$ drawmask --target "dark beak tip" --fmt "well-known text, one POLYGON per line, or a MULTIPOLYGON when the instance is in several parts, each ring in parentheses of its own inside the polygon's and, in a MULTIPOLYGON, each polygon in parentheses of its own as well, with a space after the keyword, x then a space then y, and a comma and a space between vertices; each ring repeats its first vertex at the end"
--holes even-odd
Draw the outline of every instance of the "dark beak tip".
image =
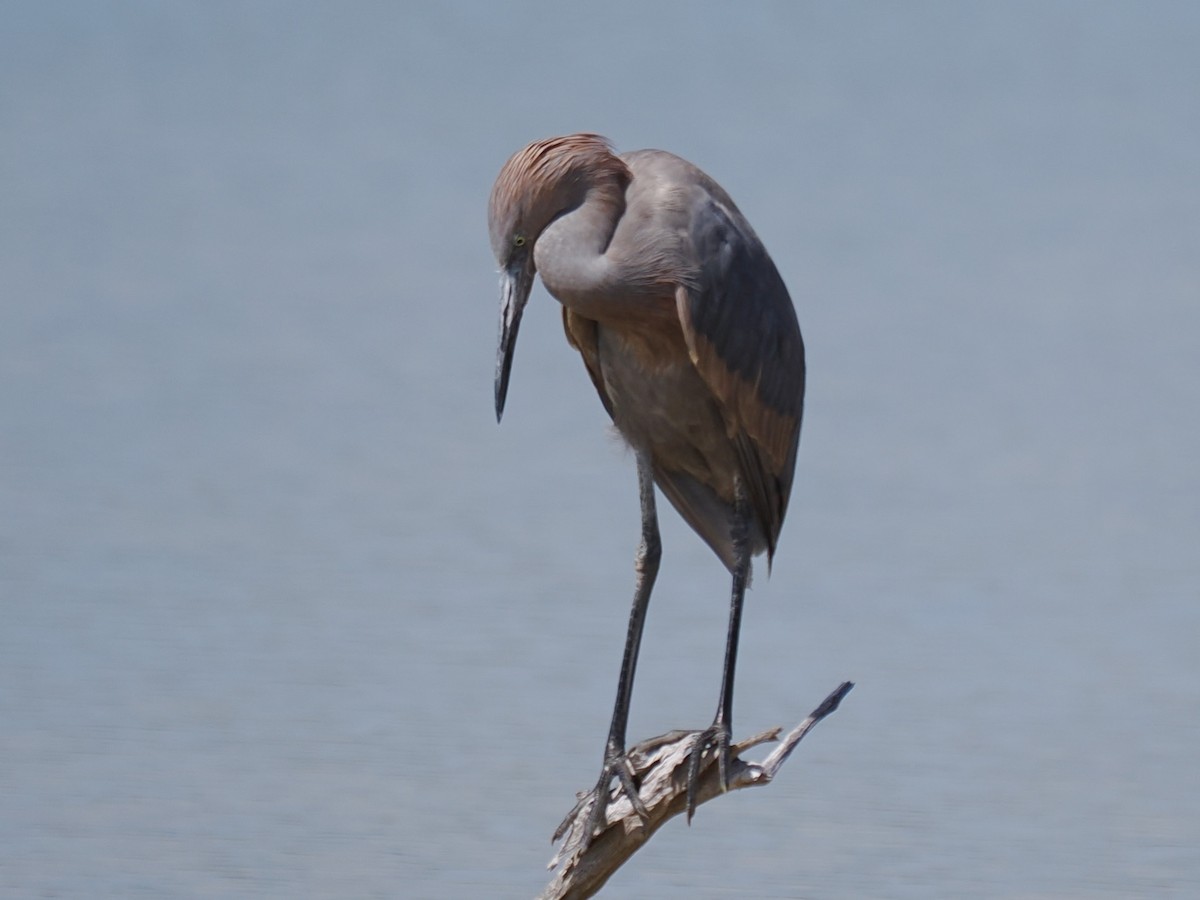
POLYGON ((501 422, 506 404, 508 373, 502 368, 495 382, 495 388, 494 405, 497 425, 501 422))

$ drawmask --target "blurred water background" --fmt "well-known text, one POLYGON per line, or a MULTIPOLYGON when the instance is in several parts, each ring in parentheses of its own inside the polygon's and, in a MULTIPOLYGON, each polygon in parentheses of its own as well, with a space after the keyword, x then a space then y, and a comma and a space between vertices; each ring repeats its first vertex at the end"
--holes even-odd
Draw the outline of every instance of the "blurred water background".
MULTIPOLYGON (((0 13, 0 893, 14 897, 530 897, 541 888, 552 828, 598 768, 623 640, 638 529, 635 474, 540 286, 525 318, 504 427, 495 426, 491 395, 498 292, 485 226, 487 190, 506 157, 531 139, 574 130, 599 130, 625 149, 662 146, 699 163, 731 192, 765 240, 791 289, 809 348, 810 386, 795 493, 772 576, 760 567, 744 620, 736 731, 793 724, 844 677, 859 682, 842 709, 809 737, 769 791, 736 794, 667 829, 610 883, 613 897, 1192 897, 1200 894, 1200 5, 1186 3, 1048 2, 922 3, 8 3, 0 13)), ((718 562, 663 504, 665 555, 638 672, 631 737, 707 723, 718 691, 728 581, 718 562)))

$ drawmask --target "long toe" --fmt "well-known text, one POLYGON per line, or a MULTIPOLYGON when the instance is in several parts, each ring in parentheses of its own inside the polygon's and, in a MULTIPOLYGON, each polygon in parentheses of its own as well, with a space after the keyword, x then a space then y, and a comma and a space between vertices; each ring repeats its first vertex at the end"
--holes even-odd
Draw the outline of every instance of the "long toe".
POLYGON ((689 755, 687 781, 687 820, 689 825, 695 812, 698 786, 704 767, 705 758, 717 760, 720 791, 725 792, 728 788, 728 781, 730 766, 730 730, 726 724, 718 720, 704 730, 696 733, 692 749, 689 755))
POLYGON ((575 821, 582 815, 587 815, 580 839, 580 852, 584 851, 596 835, 602 831, 607 823, 606 815, 608 806, 623 790, 637 815, 644 821, 648 821, 649 814, 639 794, 639 787, 635 779, 633 770, 626 754, 622 752, 606 759, 595 787, 590 791, 582 795, 574 807, 556 829, 552 842, 556 842, 568 832, 575 821), (615 778, 618 784, 618 791, 614 794, 610 787, 615 778))

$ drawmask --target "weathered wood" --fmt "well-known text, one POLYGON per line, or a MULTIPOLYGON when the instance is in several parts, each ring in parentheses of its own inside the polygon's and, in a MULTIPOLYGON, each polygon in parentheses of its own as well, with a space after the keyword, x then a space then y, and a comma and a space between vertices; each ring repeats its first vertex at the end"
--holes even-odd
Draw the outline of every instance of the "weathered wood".
MULTIPOLYGON (((673 731, 639 743, 629 749, 628 753, 648 816, 645 822, 638 816, 624 792, 615 790, 606 811, 606 824, 581 853, 581 840, 592 802, 580 803, 559 828, 564 840, 547 868, 558 870, 537 900, 581 900, 595 895, 609 879, 665 822, 685 811, 687 764, 697 731, 673 731)), ((747 762, 739 758, 740 753, 766 742, 778 739, 781 728, 775 728, 732 745, 728 790, 769 784, 795 747, 814 725, 835 710, 854 683, 843 682, 760 763, 747 762)), ((714 756, 705 757, 696 791, 696 806, 722 795, 714 756)))

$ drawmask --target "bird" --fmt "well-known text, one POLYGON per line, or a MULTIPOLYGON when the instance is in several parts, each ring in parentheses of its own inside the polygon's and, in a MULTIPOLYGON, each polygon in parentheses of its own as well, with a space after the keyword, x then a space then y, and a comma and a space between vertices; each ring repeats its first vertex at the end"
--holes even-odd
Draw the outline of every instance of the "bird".
POLYGON ((493 185, 488 207, 490 244, 500 268, 500 315, 494 387, 497 423, 504 411, 519 326, 536 276, 561 305, 566 339, 579 354, 607 413, 636 460, 642 531, 635 558, 635 586, 613 712, 599 779, 555 833, 556 840, 584 803, 591 802, 582 837, 585 844, 603 827, 614 778, 642 820, 647 818, 626 752, 626 730, 643 626, 662 553, 655 497, 655 486, 728 569, 731 581, 726 647, 716 714, 710 726, 697 732, 688 760, 686 810, 691 823, 702 758, 716 756, 721 790, 728 790, 734 679, 744 597, 754 557, 766 552, 769 571, 787 509, 797 456, 805 390, 805 351, 796 311, 782 277, 759 237, 725 190, 697 166, 667 151, 648 149, 618 154, 609 139, 594 133, 576 133, 532 142, 505 161, 493 185))

